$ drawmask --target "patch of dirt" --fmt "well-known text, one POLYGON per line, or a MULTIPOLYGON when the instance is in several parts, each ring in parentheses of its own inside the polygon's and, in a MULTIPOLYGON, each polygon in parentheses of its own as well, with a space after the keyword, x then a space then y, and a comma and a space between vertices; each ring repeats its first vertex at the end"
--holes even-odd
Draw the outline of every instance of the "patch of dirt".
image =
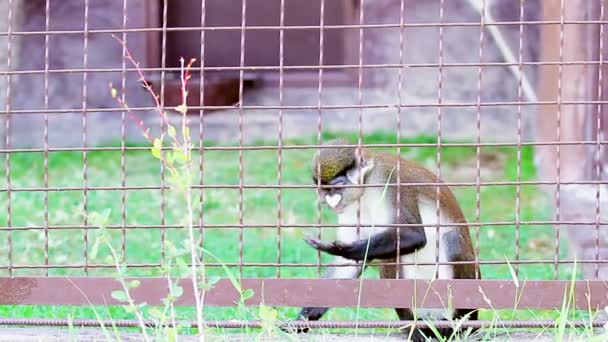
MULTIPOLYGON (((0 341, 17 341, 21 342, 30 341, 55 341, 59 342, 67 339, 71 341, 107 341, 101 329, 74 329, 72 332, 67 329, 41 328, 6 328, 0 330, 0 341)), ((327 333, 319 334, 309 334, 299 335, 292 339, 277 337, 266 338, 253 334, 227 333, 220 335, 210 335, 206 336, 206 341, 252 341, 258 338, 262 341, 326 341, 342 342, 385 341, 403 341, 403 335, 397 334, 383 335, 385 334, 360 334, 356 336, 353 334, 331 334, 327 333)), ((493 341, 508 341, 517 342, 530 341, 547 342, 556 340, 554 335, 548 333, 528 332, 514 332, 507 334, 498 334, 491 337, 493 341)), ((140 333, 130 332, 120 332, 121 341, 142 341, 143 337, 140 333)), ((179 341, 197 341, 196 336, 188 335, 180 335, 179 341)), ((467 341, 480 341, 485 339, 481 337, 479 338, 468 338, 467 341)), ((584 339, 571 338, 570 341, 584 341, 584 339)))
MULTIPOLYGON (((477 172, 477 155, 457 161, 446 163, 442 163, 442 178, 447 181, 452 182, 472 182, 476 180, 477 172)), ((496 151, 487 151, 481 150, 479 162, 480 166, 480 177, 482 181, 492 181, 501 179, 504 175, 505 164, 508 158, 504 153, 496 151)), ((436 168, 436 161, 434 160, 426 165, 430 170, 435 172, 436 168)))

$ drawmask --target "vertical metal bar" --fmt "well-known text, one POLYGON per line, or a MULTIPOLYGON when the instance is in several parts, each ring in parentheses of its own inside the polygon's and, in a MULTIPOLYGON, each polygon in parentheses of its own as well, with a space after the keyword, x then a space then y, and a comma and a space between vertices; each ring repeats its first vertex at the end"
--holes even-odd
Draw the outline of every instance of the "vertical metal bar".
MULTIPOLYGON (((325 0, 321 0, 320 5, 320 21, 319 34, 319 58, 318 81, 318 97, 317 136, 317 144, 321 146, 322 140, 322 102, 323 80, 323 69, 322 67, 324 63, 324 44, 325 0)), ((317 235, 319 240, 322 238, 321 217, 322 208, 321 207, 321 202, 317 196, 315 196, 317 205, 317 219, 318 231, 317 235)), ((318 249, 316 252, 317 256, 317 277, 321 277, 321 253, 318 249)), ((317 176, 317 189, 320 189, 321 185, 321 178, 317 176)), ((320 164, 317 164, 317 174, 320 174, 320 164)), ((320 152, 320 149, 316 150, 320 152)))
POLYGON ((280 5, 280 15, 279 46, 279 109, 278 114, 279 118, 278 129, 278 149, 277 172, 277 182, 278 186, 277 193, 277 262, 277 277, 281 277, 281 241, 282 209, 282 191, 281 187, 282 181, 282 166, 283 160, 282 155, 283 141, 283 106, 284 96, 283 92, 284 72, 283 68, 284 64, 284 29, 283 29, 285 21, 285 0, 281 0, 280 5))
MULTIPOLYGON (((405 42, 404 41, 405 0, 400 0, 400 10, 399 59, 399 65, 397 92, 398 105, 397 108, 397 154, 400 159, 401 157, 401 123, 402 107, 403 103, 402 94, 403 89, 404 49, 405 42)), ((401 222, 400 218, 401 216, 401 163, 399 158, 396 167, 396 177, 395 177, 397 186, 396 199, 396 210, 395 217, 401 222)), ((396 255, 395 278, 400 279, 401 266, 400 259, 401 255, 400 250, 401 244, 400 237, 400 231, 401 227, 397 226, 396 233, 397 240, 396 255)), ((389 178, 388 182, 392 182, 389 178)))
MULTIPOLYGON (((358 121, 358 130, 357 149, 358 153, 361 153, 362 147, 363 123, 363 93, 362 89, 363 81, 363 54, 364 38, 362 25, 364 24, 364 13, 365 7, 364 0, 360 0, 359 5, 359 25, 361 25, 359 29, 358 68, 358 103, 360 107, 358 121)), ((361 195, 357 199, 356 221, 357 239, 361 239, 360 231, 361 229, 361 195)), ((357 336, 359 319, 358 320, 359 309, 358 311, 359 305, 358 304, 356 313, 355 336, 357 336)), ((361 172, 361 162, 358 163, 359 181, 362 185, 363 182, 363 176, 361 172)), ((362 293, 359 293, 359 297, 362 301, 366 298, 362 293)), ((361 272, 361 277, 363 277, 363 269, 361 272)), ((359 155, 359 161, 361 160, 359 155)))
MULTIPOLYGON (((12 237, 13 233, 12 229, 12 223, 11 178, 11 162, 10 158, 11 154, 7 151, 5 161, 6 177, 7 201, 7 227, 9 227, 8 238, 8 255, 9 261, 8 270, 9 276, 13 276, 13 260, 12 237)), ((5 146, 6 150, 9 151, 11 147, 11 124, 11 99, 12 75, 8 74, 6 77, 7 87, 6 85, 5 112, 5 146)), ((8 0, 8 11, 7 46, 7 70, 12 70, 12 55, 13 49, 12 45, 13 29, 13 0, 8 0)))
MULTIPOLYGON (((199 222, 200 246, 204 248, 204 211, 203 207, 204 197, 204 148, 204 109, 202 108, 204 104, 205 86, 205 74, 204 70, 205 62, 205 34, 206 30, 201 29, 200 38, 200 66, 199 87, 200 97, 199 104, 201 108, 199 111, 199 164, 200 182, 201 188, 199 194, 199 222)), ((201 0, 201 15, 200 22, 201 28, 206 28, 206 0, 201 0)), ((203 272, 203 282, 205 281, 204 252, 203 254, 202 249, 199 257, 203 272)))
POLYGON ((243 221, 244 211, 243 213, 244 197, 243 189, 244 181, 244 172, 243 149, 244 142, 243 111, 243 98, 244 76, 245 52, 246 19, 247 0, 242 0, 241 25, 239 75, 239 133, 239 171, 239 278, 242 278, 243 266, 243 242, 244 238, 243 233, 243 221))
MULTIPOLYGON (((204 70, 205 62, 205 40, 206 14, 206 0, 201 0, 201 13, 200 24, 201 28, 200 37, 200 52, 199 61, 200 65, 199 84, 199 104, 201 108, 199 111, 199 163, 200 183, 201 187, 199 193, 199 200, 198 207, 200 208, 199 213, 199 241, 200 250, 199 259, 201 275, 201 283, 206 283, 207 270, 205 265, 204 242, 204 194, 205 190, 204 185, 204 126, 204 111, 203 107, 204 103, 205 87, 205 74, 204 70)), ((200 304, 204 309, 204 303, 206 291, 202 289, 200 296, 200 304)), ((205 310, 200 311, 200 318, 204 320, 205 310)))
MULTIPOLYGON (((600 12, 599 37, 598 69, 597 94, 597 100, 602 102, 603 96, 603 71, 604 65, 603 61, 604 37, 605 2, 604 0, 600 0, 600 12)), ((595 273, 595 279, 599 280, 600 243, 600 222, 601 218, 600 205, 600 200, 601 184, 597 183, 596 188, 595 233, 595 259, 597 262, 594 269, 595 273)), ((595 176, 597 180, 601 180, 601 142, 602 123, 601 119, 602 115, 602 106, 601 102, 598 102, 596 114, 596 139, 595 168, 595 176)))
MULTIPOLYGON (((122 253, 121 258, 121 262, 126 262, 127 247, 126 238, 126 197, 127 193, 125 189, 126 185, 126 151, 125 147, 126 133, 126 112, 121 110, 121 154, 120 165, 121 185, 123 188, 121 191, 121 249, 122 253)), ((127 32, 125 31, 122 34, 122 49, 121 72, 121 99, 122 103, 126 103, 126 82, 127 78, 126 65, 127 32)), ((127 26, 127 0, 123 0, 122 17, 122 26, 123 30, 126 30, 127 26)))
MULTIPOLYGON (((364 49, 363 51, 364 39, 363 29, 364 19, 364 0, 360 0, 359 13, 359 25, 361 25, 359 29, 358 68, 358 103, 360 107, 358 118, 358 129, 357 150, 360 152, 362 148, 363 124, 363 93, 362 89, 363 83, 363 59, 364 49)), ((361 221, 361 200, 359 196, 357 200, 357 212, 356 227, 358 240, 360 239, 361 221)), ((361 176, 361 170, 359 166, 359 173, 361 176)), ((362 176, 360 180, 362 181, 362 176)))
POLYGON ((557 114, 556 118, 557 122, 556 138, 557 142, 556 149, 556 194, 555 198, 556 204, 556 210, 555 243, 554 270, 554 279, 558 280, 559 272, 560 233, 560 192, 561 188, 560 184, 561 178, 560 173, 561 175, 561 130, 562 100, 562 85, 564 49, 564 31, 565 11, 564 0, 560 0, 560 40, 559 53, 558 76, 558 80, 557 85, 558 89, 557 100, 557 114))
MULTIPOLYGON (((437 152, 436 159, 437 163, 436 208, 437 225, 436 226, 436 238, 435 242, 436 246, 436 251, 440 251, 440 238, 439 240, 440 230, 439 226, 440 222, 440 192, 439 179, 441 179, 441 146, 442 124, 442 104, 443 100, 442 98, 443 76, 443 60, 444 46, 443 42, 444 36, 444 28, 445 0, 440 0, 439 20, 440 24, 439 29, 438 68, 439 73, 438 78, 438 89, 437 98, 438 102, 437 113, 437 152)), ((439 253, 436 253, 436 263, 439 264, 439 253)), ((438 279, 438 266, 435 272, 438 279)))
MULTIPOLYGON (((89 0, 84 0, 84 22, 83 45, 83 59, 82 96, 81 100, 82 104, 82 143, 84 150, 82 152, 83 167, 82 171, 83 177, 83 184, 84 188, 83 195, 84 227, 88 226, 88 175, 88 161, 86 148, 87 146, 87 90, 88 74, 87 70, 88 64, 88 30, 89 8, 89 0)), ((88 275, 88 230, 84 228, 84 269, 85 275, 88 275)))
MULTIPOLYGON (((48 115, 49 103, 49 36, 47 32, 44 37, 45 38, 44 47, 44 107, 45 111, 43 119, 44 123, 44 178, 43 182, 46 189, 49 187, 49 169, 48 165, 49 157, 49 119, 48 115)), ((44 246, 45 266, 47 267, 45 270, 45 275, 48 276, 49 254, 49 232, 48 228, 49 224, 49 196, 48 191, 44 191, 44 246)), ((50 31, 50 0, 45 0, 45 31, 50 31)))
POLYGON ((516 276, 519 276, 519 264, 521 248, 521 182, 522 156, 522 107, 521 103, 523 100, 523 67, 524 27, 523 23, 524 17, 525 0, 520 0, 520 9, 519 18, 520 22, 519 29, 518 69, 519 70, 518 85, 518 100, 519 104, 517 106, 517 147, 516 156, 517 160, 516 173, 516 206, 515 215, 516 237, 516 245, 515 258, 516 262, 514 266, 516 276))
MULTIPOLYGON (((160 108, 162 112, 161 116, 165 117, 165 93, 166 89, 165 85, 166 77, 166 66, 167 44, 168 7, 169 0, 163 0, 162 19, 161 60, 161 73, 160 96, 160 108)), ((165 167, 161 160, 159 164, 160 168, 160 183, 161 201, 160 210, 161 232, 161 265, 165 265, 166 251, 166 231, 165 227, 166 223, 166 215, 165 176, 166 172, 165 167)), ((164 130, 164 123, 167 122, 163 119, 160 124, 161 135, 164 130)))
POLYGON ((477 252, 475 256, 476 268, 476 272, 479 272, 479 267, 480 235, 480 228, 481 192, 480 184, 481 180, 481 129, 481 95, 482 91, 483 61, 484 38, 486 17, 486 0, 481 0, 480 21, 479 49, 478 53, 479 63, 477 78, 477 96, 476 119, 476 201, 476 206, 475 219, 477 224, 475 229, 477 244, 477 252))

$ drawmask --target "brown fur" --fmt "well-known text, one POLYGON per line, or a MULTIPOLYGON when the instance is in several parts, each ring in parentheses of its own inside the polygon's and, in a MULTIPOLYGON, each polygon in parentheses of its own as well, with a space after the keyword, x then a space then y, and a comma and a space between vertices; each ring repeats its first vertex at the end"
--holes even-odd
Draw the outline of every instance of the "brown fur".
MULTIPOLYGON (((383 173, 385 181, 392 172, 390 183, 399 185, 401 195, 399 199, 401 208, 409 208, 413 213, 418 213, 418 198, 422 196, 431 199, 437 199, 437 187, 439 187, 439 201, 441 208, 456 224, 467 224, 466 219, 455 197, 447 185, 442 185, 410 185, 418 183, 443 183, 443 181, 430 171, 417 163, 409 161, 392 154, 374 153, 364 149, 363 154, 364 158, 373 159, 375 163, 374 171, 383 173), (396 175, 398 162, 400 162, 400 176, 398 181, 396 175)), ((459 236, 449 242, 448 247, 454 259, 449 261, 475 261, 475 255, 468 226, 460 225, 455 227, 459 236), (458 246, 453 246, 453 242, 457 242, 458 246)), ((480 278, 480 272, 476 265, 468 263, 453 265, 455 279, 471 279, 480 278)), ((389 191, 395 208, 397 207, 397 200, 396 191, 389 191)), ((394 268, 391 274, 395 275, 394 268)), ((394 185, 393 190, 398 186, 394 185)), ((428 243, 435 243, 433 240, 428 243)), ((381 184, 377 182, 372 183, 381 184)))

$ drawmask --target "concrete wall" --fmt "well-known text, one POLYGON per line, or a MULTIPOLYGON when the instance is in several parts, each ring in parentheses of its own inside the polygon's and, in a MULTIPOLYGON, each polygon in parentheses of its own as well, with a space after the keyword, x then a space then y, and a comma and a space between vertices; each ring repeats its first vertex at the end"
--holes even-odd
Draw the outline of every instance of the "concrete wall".
MULTIPOLYGON (((48 117, 49 125, 48 136, 49 146, 81 146, 82 142, 84 79, 82 72, 64 73, 49 73, 48 78, 48 90, 44 86, 45 82, 43 73, 14 76, 11 101, 13 110, 20 111, 45 109, 45 92, 48 96, 48 108, 66 111, 59 114, 50 112, 48 117)), ((49 35, 48 65, 49 69, 84 69, 84 38, 82 34, 49 35)), ((11 147, 44 147, 44 113, 11 113, 11 147)), ((120 68, 122 64, 122 46, 109 34, 89 34, 88 39, 88 58, 86 68, 120 68)), ((121 73, 88 72, 86 76, 86 108, 107 108, 116 106, 110 97, 109 86, 110 82, 120 88, 121 80, 121 73)), ((84 26, 84 1, 70 0, 68 1, 51 1, 49 30, 82 30, 84 26)), ((121 131, 121 113, 87 112, 86 119, 88 141, 93 145, 104 141, 120 139, 121 131)), ((36 70, 40 71, 45 69, 45 37, 41 35, 19 36, 16 54, 16 70, 36 70)), ((88 29, 122 28, 122 1, 111 2, 90 2, 88 29)), ((19 9, 25 19, 17 25, 19 31, 37 31, 45 29, 45 1, 27 1, 19 9)), ((133 75, 128 75, 127 94, 129 103, 133 106, 145 106, 149 101, 133 75)), ((129 1, 129 13, 135 13, 143 10, 143 0, 129 1)), ((129 21, 129 27, 145 27, 135 14, 129 21)), ((143 55, 141 49, 142 44, 134 43, 131 50, 139 56, 143 55)), ((139 34, 127 37, 135 41, 143 36, 139 34)), ((133 125, 127 122, 127 132, 134 131, 133 125)))
MULTIPOLYGON (((13 31, 21 19, 21 14, 19 10, 21 6, 21 0, 13 0, 11 5, 8 1, 0 1, 0 12, 2 15, 0 18, 0 32, 9 32, 9 11, 13 24, 13 31)), ((8 65, 9 39, 7 35, 2 35, 0 38, 0 46, 2 47, 0 50, 0 72, 4 72, 8 70, 8 65)), ((9 76, 3 73, 0 77, 0 111, 4 112, 7 98, 6 93, 9 76)), ((5 140, 6 115, 0 113, 0 146, 4 146, 5 140)), ((15 51, 18 45, 18 40, 13 36, 11 39, 12 51, 12 55, 15 56, 15 51)), ((12 62, 14 66, 14 58, 12 62)))
MULTIPOLYGON (((375 86, 363 90, 363 104, 398 104, 400 94, 402 104, 429 104, 438 102, 438 67, 403 69, 403 86, 400 93, 398 85, 398 69, 370 69, 363 72, 364 84, 375 86)), ((61 114, 49 114, 49 146, 83 146, 82 129, 83 73, 57 73, 49 75, 49 108, 69 111, 61 114)), ((444 27, 443 63, 479 63, 479 27, 444 27)), ((408 63, 439 63, 439 29, 435 27, 417 27, 404 29, 403 62, 408 63)), ((478 101, 478 67, 444 67, 441 92, 443 103, 478 101)), ((480 108, 482 141, 516 141, 517 109, 511 105, 480 108)), ((395 28, 365 30, 364 64, 400 63, 400 30, 395 28)), ((485 102, 517 101, 518 81, 504 66, 483 67, 480 99, 485 102)), ((50 69, 83 68, 83 35, 50 35, 49 62, 50 69)), ((477 133, 477 107, 454 107, 442 109, 442 135, 448 138, 475 140, 477 133)), ((44 114, 23 114, 12 114, 11 147, 44 147, 44 114)), ((12 103, 13 110, 39 110, 44 108, 44 75, 22 75, 14 80, 12 103)), ((87 112, 87 144, 100 144, 121 139, 122 123, 120 113, 87 112)), ((87 68, 121 67, 121 46, 107 34, 89 34, 87 68)), ((88 72, 86 87, 86 108, 108 108, 116 106, 109 96, 108 83, 121 84, 121 73, 88 72)), ((225 143, 235 142, 238 135, 238 110, 211 113, 204 118, 205 137, 225 143)), ((83 29, 84 9, 81 0, 51 1, 51 30, 83 29)), ((437 134, 437 108, 407 108, 401 111, 402 135, 437 134)), ((21 36, 16 58, 18 70, 44 70, 44 35, 21 36)), ((269 138, 269 132, 278 132, 278 114, 276 110, 252 110, 245 113, 245 140, 249 142, 261 138, 269 138)), ((120 28, 122 24, 122 1, 92 2, 89 11, 89 28, 120 28)), ((284 136, 289 137, 316 134, 318 110, 285 110, 284 115, 284 136)), ((405 23, 436 23, 440 21, 438 0, 406 0, 405 23)), ((399 23, 399 2, 389 0, 365 1, 365 23, 399 23)), ((363 109, 363 131, 372 131, 378 129, 395 130, 397 126, 397 111, 395 107, 363 109)), ((322 112, 324 129, 357 130, 360 110, 327 110, 322 112)), ((447 0, 443 21, 479 23, 480 17, 465 0, 447 0)), ((27 19, 17 26, 20 31, 44 30, 44 1, 28 1, 20 9, 27 19)), ((318 92, 316 88, 290 88, 284 90, 285 105, 317 105, 318 92)), ((326 88, 323 92, 323 104, 358 104, 359 100, 356 88, 326 88)), ((278 89, 265 88, 247 93, 243 102, 247 105, 278 104, 278 89)), ((491 1, 496 20, 519 21, 519 2, 491 1)), ((152 103, 131 74, 127 83, 127 100, 130 106, 146 106, 152 103)), ((536 60, 538 33, 534 26, 526 27, 522 51, 525 61, 536 60)), ((145 20, 136 14, 143 10, 143 0, 129 2, 128 27, 145 27, 145 20)), ((486 32, 482 58, 483 62, 503 62, 502 56, 486 32)), ((518 51, 519 26, 502 26, 512 46, 518 51)), ((127 118, 125 133, 128 140, 141 140, 140 129, 127 118)), ((531 137, 529 119, 534 107, 522 107, 525 137, 531 137)), ((528 0, 526 10, 526 19, 535 19, 538 14, 538 0, 528 0)), ((129 46, 141 54, 143 35, 129 35, 129 46)), ((153 113, 141 113, 143 120, 152 127, 158 127, 158 117, 153 113)), ((524 71, 531 79, 535 80, 535 69, 527 66, 524 71)), ((192 131, 197 137, 199 124, 192 119, 192 131)))

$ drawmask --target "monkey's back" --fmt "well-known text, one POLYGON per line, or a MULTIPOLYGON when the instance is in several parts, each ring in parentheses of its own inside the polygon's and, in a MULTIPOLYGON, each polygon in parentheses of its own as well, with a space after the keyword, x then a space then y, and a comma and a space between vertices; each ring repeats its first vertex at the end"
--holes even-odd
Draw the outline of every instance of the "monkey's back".
MULTIPOLYGON (((437 198, 437 189, 439 189, 439 202, 441 209, 441 214, 446 213, 447 222, 458 224, 453 227, 452 231, 442 235, 442 241, 450 246, 448 261, 454 262, 475 261, 475 251, 473 247, 466 219, 454 195, 450 189, 437 175, 421 165, 412 161, 406 160, 396 155, 379 153, 374 155, 374 159, 379 161, 383 165, 384 179, 388 179, 390 173, 390 184, 398 183, 400 193, 399 200, 395 194, 391 199, 396 207, 398 200, 400 209, 400 217, 396 219, 402 222, 422 222, 419 212, 419 204, 420 200, 436 202, 437 198), (418 213, 409 212, 408 208, 417 208, 418 213), (410 217, 403 217, 403 215, 410 215, 410 217), (399 170, 396 169, 399 164, 399 170)), ((477 265, 470 263, 465 264, 453 264, 453 277, 457 279, 481 278, 477 265)), ((380 272, 383 277, 395 278, 395 268, 390 266, 380 272)), ((427 243, 435 243, 435 241, 428 241, 427 243)))

